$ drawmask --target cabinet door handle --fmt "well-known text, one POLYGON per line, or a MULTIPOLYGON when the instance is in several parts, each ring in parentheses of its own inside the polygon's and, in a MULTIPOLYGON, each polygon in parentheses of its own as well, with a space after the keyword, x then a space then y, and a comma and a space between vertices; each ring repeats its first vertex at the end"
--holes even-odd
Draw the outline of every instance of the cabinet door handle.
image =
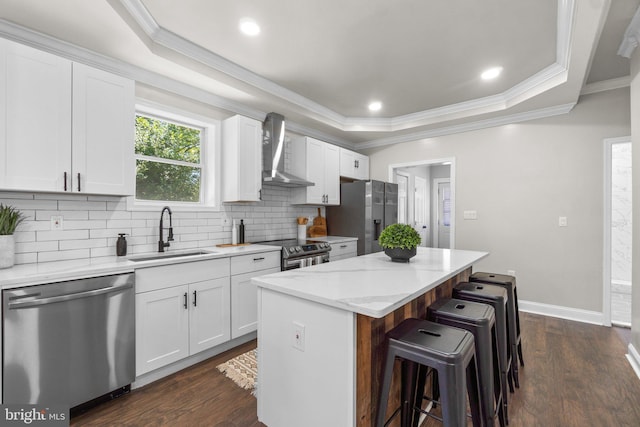
POLYGON ((81 186, 80 173, 77 174, 78 186, 77 185, 78 192, 81 192, 81 186))
POLYGON ((193 292, 193 304, 195 308, 197 305, 197 292, 195 289, 193 292))
POLYGON ((67 173, 65 170, 64 175, 64 191, 68 191, 67 186, 67 173))
POLYGON ((262 192, 261 188, 258 192, 258 196, 259 200, 262 200, 262 192))
POLYGON ((253 261, 261 261, 265 259, 264 257, 260 257, 256 258, 253 258, 253 261))
POLYGON ((184 309, 188 309, 188 301, 187 303, 188 298, 188 294, 186 291, 184 294, 184 309))
POLYGON ((345 245, 340 245, 340 248, 347 248, 347 247, 346 243, 345 245))

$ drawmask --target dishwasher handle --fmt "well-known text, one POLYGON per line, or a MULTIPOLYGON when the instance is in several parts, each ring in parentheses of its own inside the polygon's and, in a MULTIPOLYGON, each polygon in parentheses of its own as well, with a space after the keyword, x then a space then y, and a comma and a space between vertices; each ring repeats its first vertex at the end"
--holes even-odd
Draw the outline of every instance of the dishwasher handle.
POLYGON ((133 288, 134 284, 128 283, 120 286, 110 286, 89 291, 79 292, 75 293, 43 298, 37 298, 36 300, 8 302, 8 309, 20 309, 67 301, 78 299, 91 297, 104 294, 122 291, 133 288))

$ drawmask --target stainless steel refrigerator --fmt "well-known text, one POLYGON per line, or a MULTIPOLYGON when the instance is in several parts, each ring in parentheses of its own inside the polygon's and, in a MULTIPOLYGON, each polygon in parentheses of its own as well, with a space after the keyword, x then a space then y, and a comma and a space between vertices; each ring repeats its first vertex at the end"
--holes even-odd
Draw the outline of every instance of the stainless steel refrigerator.
POLYGON ((328 234, 334 236, 357 237, 357 254, 362 255, 382 251, 377 241, 381 232, 387 225, 397 223, 398 213, 398 184, 372 180, 370 181, 358 181, 341 184, 340 206, 331 206, 326 208, 328 234))

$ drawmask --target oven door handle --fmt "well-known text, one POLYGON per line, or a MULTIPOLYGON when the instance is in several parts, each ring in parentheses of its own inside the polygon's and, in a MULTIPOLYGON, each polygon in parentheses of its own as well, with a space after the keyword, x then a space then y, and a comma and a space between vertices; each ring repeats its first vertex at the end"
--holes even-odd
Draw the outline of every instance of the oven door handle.
POLYGON ((93 290, 62 295, 44 298, 38 298, 33 300, 9 302, 7 307, 10 309, 18 309, 38 306, 55 303, 68 301, 82 298, 86 298, 113 292, 122 291, 128 289, 133 288, 133 284, 126 284, 122 286, 112 286, 93 290))

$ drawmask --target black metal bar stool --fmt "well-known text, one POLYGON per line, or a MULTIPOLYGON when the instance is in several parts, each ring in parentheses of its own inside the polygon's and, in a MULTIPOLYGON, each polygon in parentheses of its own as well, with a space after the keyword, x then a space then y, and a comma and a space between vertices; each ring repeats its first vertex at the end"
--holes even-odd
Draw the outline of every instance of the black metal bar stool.
POLYGON ((508 405, 508 396, 506 388, 508 383, 510 392, 514 392, 513 381, 513 377, 511 369, 512 358, 507 330, 507 317, 506 308, 508 301, 508 295, 505 289, 501 287, 488 284, 464 282, 461 282, 454 286, 452 294, 453 298, 488 304, 494 308, 496 321, 496 327, 498 338, 498 347, 500 354, 500 362, 501 382, 503 398, 505 405, 508 405))
MULTIPOLYGON (((486 272, 475 272, 470 277, 470 282, 478 282, 491 284, 504 287, 507 291, 510 302, 508 306, 508 310, 509 326, 515 325, 515 328, 510 328, 509 332, 512 340, 513 345, 517 346, 517 353, 519 358, 520 366, 524 366, 521 338, 520 322, 517 291, 516 278, 511 275, 505 275, 486 272)), ((517 387, 519 385, 518 372, 518 368, 517 363, 514 363, 514 370, 515 374, 514 378, 517 387)))
POLYGON ((427 314, 429 320, 442 324, 467 330, 473 334, 475 339, 480 395, 480 404, 483 417, 487 426, 494 426, 497 414, 501 427, 505 426, 508 421, 506 407, 503 400, 500 376, 500 370, 499 353, 497 347, 497 330, 495 326, 495 311, 490 305, 471 301, 447 298, 441 298, 428 307, 427 314))
POLYGON ((462 329, 455 328, 420 319, 407 319, 387 333, 387 351, 384 365, 376 426, 383 427, 400 412, 403 427, 410 427, 420 414, 414 406, 416 399, 417 370, 424 365, 437 371, 439 380, 443 420, 445 427, 466 427, 466 395, 468 395, 474 427, 481 426, 477 372, 474 339, 471 333, 462 329), (385 419, 395 358, 400 358, 402 362, 401 393, 401 405, 386 422, 385 419))

